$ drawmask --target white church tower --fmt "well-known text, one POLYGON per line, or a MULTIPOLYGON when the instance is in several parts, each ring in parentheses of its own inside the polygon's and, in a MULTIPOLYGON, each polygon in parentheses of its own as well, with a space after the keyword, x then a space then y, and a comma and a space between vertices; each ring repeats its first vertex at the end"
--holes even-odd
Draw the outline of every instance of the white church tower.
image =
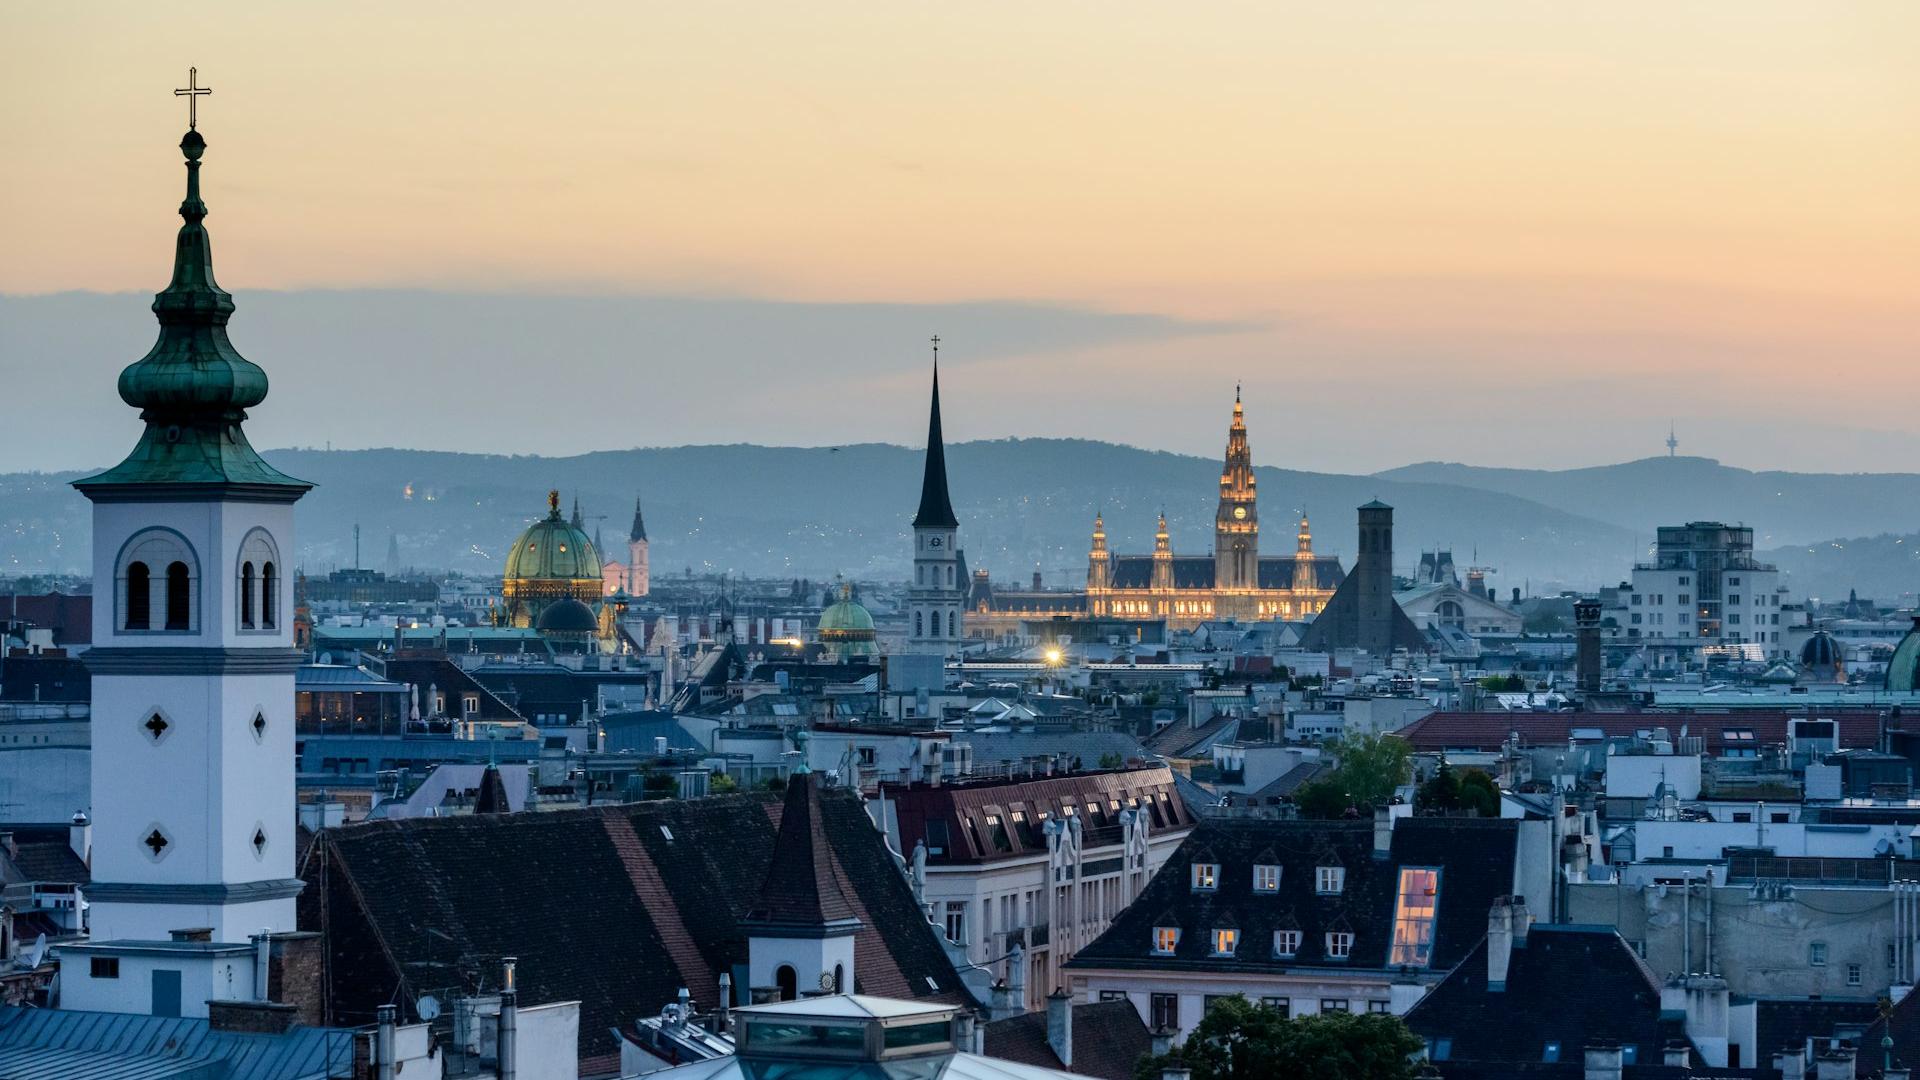
POLYGON ((921 495, 918 510, 912 522, 914 538, 914 579, 908 593, 910 653, 950 656, 958 652, 963 638, 963 602, 966 588, 965 571, 957 546, 958 523, 952 507, 947 483, 939 397, 936 338, 930 417, 921 495))
MULTIPOLYGON (((260 934, 295 930, 294 672, 293 600, 287 561, 293 552, 293 505, 311 486, 276 471, 250 447, 241 422, 267 396, 268 377, 230 345, 226 329, 234 301, 214 281, 198 177, 206 141, 191 129, 181 143, 187 174, 172 280, 152 305, 161 329, 152 351, 120 373, 118 392, 146 424, 136 447, 120 465, 73 485, 93 503, 93 646, 84 656, 92 677, 92 951, 134 941, 195 942, 211 958, 260 934)), ((170 987, 155 973, 151 1011, 162 1015, 205 1014, 205 997, 246 996, 239 986, 182 986, 176 971, 170 987)), ((66 996, 99 1000, 80 967, 66 996)), ((223 969, 251 987, 251 962, 241 958, 223 969)))

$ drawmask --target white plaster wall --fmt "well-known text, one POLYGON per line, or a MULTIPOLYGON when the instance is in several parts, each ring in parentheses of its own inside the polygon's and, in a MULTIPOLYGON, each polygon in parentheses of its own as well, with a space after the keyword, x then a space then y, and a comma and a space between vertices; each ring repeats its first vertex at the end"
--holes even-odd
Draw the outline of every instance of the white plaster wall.
POLYGON ((143 1015, 151 1015, 153 973, 161 969, 181 972, 181 1016, 193 1018, 208 1017, 208 1001, 246 999, 253 997, 253 964, 250 956, 120 956, 118 978, 92 978, 88 955, 72 954, 61 957, 59 1007, 65 1009, 143 1015))

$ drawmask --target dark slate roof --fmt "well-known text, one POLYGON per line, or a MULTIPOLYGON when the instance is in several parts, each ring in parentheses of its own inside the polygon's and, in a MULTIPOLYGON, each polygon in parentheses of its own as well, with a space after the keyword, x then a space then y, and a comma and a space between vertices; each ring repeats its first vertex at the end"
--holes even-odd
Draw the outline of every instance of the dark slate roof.
POLYGON ((1882 1058, 1881 1039, 1890 1034, 1894 1044, 1891 1051, 1895 1065, 1909 1065, 1920 1060, 1920 994, 1910 993, 1895 1005, 1887 1016, 1876 1019, 1866 1031, 1858 1045, 1871 1048, 1871 1052, 1859 1055, 1856 1075, 1865 1077, 1877 1075, 1882 1058))
MULTIPOLYGON (((1138 1060, 1151 1051, 1152 1036, 1133 1005, 1125 1000, 1077 1004, 1072 1008, 1072 1074, 1107 1080, 1132 1080, 1138 1060)), ((993 1058, 1051 1069, 1066 1069, 1048 1043, 1046 1011, 1035 1011, 988 1023, 982 1029, 984 1055, 993 1058)))
POLYGON ((1484 925, 1481 939, 1452 972, 1405 1016, 1406 1025, 1433 1048, 1443 1039, 1450 1041, 1437 1065, 1443 1076, 1450 1075, 1449 1062, 1459 1063, 1459 1072, 1482 1076, 1488 1064, 1544 1063, 1547 1043, 1560 1046, 1560 1063, 1578 1065, 1586 1046, 1603 1042, 1635 1047, 1638 1064, 1659 1064, 1667 1042, 1686 1038, 1679 1019, 1662 1019, 1659 981, 1612 927, 1535 924, 1523 944, 1513 948, 1504 991, 1489 991, 1484 925))
POLYGON ((1144 740, 1144 747, 1150 753, 1169 758, 1205 756, 1215 741, 1236 737, 1241 717, 1224 712, 1210 718, 1196 728, 1183 719, 1178 719, 1154 732, 1144 740))
POLYGON ((884 785, 884 793, 893 805, 902 850, 910 853, 921 840, 927 840, 931 864, 973 863, 1034 855, 1048 850, 1043 830, 1047 821, 1064 817, 1068 806, 1082 819, 1084 847, 1118 843, 1123 829, 1118 816, 1127 809, 1147 811, 1152 833, 1183 829, 1194 823, 1173 787, 1173 772, 1163 765, 1142 768, 1080 773, 1014 781, 986 779, 936 785, 922 783, 884 785))
POLYGON ((1337 821, 1204 819, 1144 890, 1095 942, 1080 951, 1068 967, 1275 973, 1323 967, 1386 969, 1400 866, 1441 868, 1431 970, 1447 970, 1484 936, 1492 900, 1514 891, 1518 822, 1498 819, 1402 818, 1395 825, 1389 858, 1374 859, 1372 821, 1337 821), (1237 926, 1243 933, 1235 958, 1211 957, 1210 931, 1217 926, 1237 926), (1345 867, 1345 889, 1337 897, 1316 894, 1316 869, 1326 864, 1345 867), (1201 861, 1221 865, 1218 889, 1198 893, 1190 888, 1190 865, 1201 861), (1274 931, 1299 930, 1303 939, 1296 959, 1280 960, 1271 955, 1274 931), (1278 894, 1255 894, 1252 866, 1269 863, 1282 867, 1278 894), (1153 929, 1176 924, 1182 933, 1174 956, 1151 955, 1153 929), (1355 933, 1350 959, 1338 960, 1325 956, 1325 933, 1338 929, 1355 933))
POLYGON ((33 626, 52 629, 55 644, 63 647, 90 644, 91 638, 92 596, 50 592, 42 595, 0 594, 0 622, 18 621, 33 626))
POLYGON ((912 523, 914 527, 956 528, 958 524, 949 496, 945 463, 939 396, 937 366, 933 375, 929 425, 921 497, 917 513, 912 523))
MULTIPOLYGON (((1311 588, 1325 590, 1336 589, 1344 575, 1337 558, 1330 556, 1314 556, 1304 562, 1293 555, 1263 556, 1258 560, 1260 588, 1278 590, 1311 588)), ((1214 587, 1216 566, 1213 555, 1199 556, 1176 556, 1171 560, 1175 588, 1209 590, 1214 587)), ((1152 584, 1153 559, 1152 555, 1115 555, 1112 559, 1112 587, 1119 589, 1148 589, 1152 584)))
MULTIPOLYGON (((1840 1037, 1857 1046, 1861 1045, 1862 1033, 1879 1018, 1879 1005, 1875 1001, 1795 998, 1762 998, 1755 1001, 1755 1048, 1760 1064, 1770 1069, 1774 1052, 1789 1046, 1804 1047, 1809 1037, 1824 1040, 1840 1037)), ((1878 1036, 1871 1045, 1877 1055, 1878 1036)))
POLYGON ((510 812, 509 798, 499 770, 495 763, 489 762, 482 774, 479 791, 473 806, 473 813, 478 814, 498 814, 510 812))
POLYGON ((66 834, 53 839, 24 839, 16 833, 16 850, 7 859, 19 876, 8 875, 9 879, 32 883, 73 884, 84 885, 90 883, 90 869, 73 850, 66 834))
MULTIPOLYGON (((1519 734, 1522 747, 1565 746, 1576 728, 1595 731, 1605 738, 1628 738, 1663 727, 1676 738, 1684 727, 1687 735, 1703 737, 1706 753, 1716 756, 1729 745, 1724 733, 1729 730, 1751 731, 1754 738, 1737 740, 1741 747, 1785 744, 1789 717, 1785 712, 1721 712, 1681 710, 1643 713, 1486 711, 1482 712, 1434 712, 1395 732, 1417 751, 1498 750, 1511 733, 1519 734)), ((1864 711, 1823 711, 1819 718, 1835 720, 1840 748, 1872 748, 1878 745, 1880 720, 1876 713, 1864 711)))
POLYGON ((1264 556, 1259 559, 1259 587, 1264 589, 1335 590, 1345 576, 1337 558, 1330 556, 1311 556, 1305 559, 1290 556, 1264 556))
MULTIPOLYGON (((1303 648, 1318 651, 1357 647, 1360 639, 1360 578, 1354 575, 1343 578, 1332 596, 1310 624, 1302 642, 1303 648)), ((1429 639, 1414 625, 1396 600, 1389 600, 1391 627, 1391 647, 1424 652, 1429 646, 1429 639)))
MULTIPOLYGON (((367 1024, 377 1004, 414 1001, 421 992, 473 987, 494 976, 495 957, 518 956, 522 1001, 580 1000, 582 1058, 603 1063, 618 1050, 611 1028, 657 1013, 684 985, 702 1008, 716 1001, 718 976, 747 962, 747 935, 741 924, 768 874, 783 806, 778 796, 755 793, 546 812, 366 822, 326 831, 303 862, 300 925, 327 927, 332 978, 328 1006, 333 1023, 367 1024)), ((970 997, 863 806, 850 794, 828 791, 818 797, 819 825, 831 850, 834 875, 861 926, 855 939, 856 986, 861 993, 972 1005, 970 997)))
POLYGON ((77 657, 40 654, 36 655, 11 655, 0 657, 0 701, 17 702, 71 703, 91 702, 91 680, 83 661, 77 657))
POLYGON ((820 821, 818 783, 813 773, 797 772, 789 776, 779 828, 767 874, 747 919, 753 923, 813 927, 856 919, 853 908, 839 888, 833 865, 833 854, 820 821))

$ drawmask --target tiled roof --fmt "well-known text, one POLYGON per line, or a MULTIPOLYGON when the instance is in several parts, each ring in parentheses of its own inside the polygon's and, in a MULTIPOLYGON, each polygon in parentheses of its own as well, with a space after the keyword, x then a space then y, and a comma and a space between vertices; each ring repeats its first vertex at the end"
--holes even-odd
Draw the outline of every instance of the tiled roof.
POLYGON ((1388 858, 1375 859, 1372 821, 1204 819, 1144 890, 1096 941, 1081 950, 1068 967, 1265 972, 1332 966, 1371 969, 1387 968, 1400 866, 1439 868, 1438 906, 1430 969, 1445 970, 1467 953, 1484 934, 1491 901, 1514 890, 1518 826, 1513 820, 1404 817, 1395 824, 1388 858), (1211 956, 1211 930, 1231 926, 1241 931, 1239 948, 1231 959, 1211 956), (1219 865, 1217 889, 1198 892, 1191 887, 1190 867, 1197 862, 1219 865), (1346 881, 1338 895, 1319 895, 1316 870, 1323 866, 1343 867, 1346 881), (1153 929, 1172 925, 1182 930, 1173 956, 1152 954, 1153 929), (1278 892, 1255 893, 1252 868, 1257 864, 1280 866, 1278 892), (1350 929, 1355 935, 1346 960, 1327 956, 1325 933, 1350 929), (1297 930, 1302 935, 1297 957, 1275 958, 1274 931, 1297 930))
MULTIPOLYGON (((1072 1009, 1072 1074, 1105 1080, 1132 1080, 1139 1059, 1151 1051, 1152 1036, 1133 1005, 1125 1000, 1076 1004, 1072 1009)), ((1048 1042, 1047 1012, 1035 1011, 992 1022, 983 1027, 983 1050, 987 1057, 1053 1069, 1066 1069, 1048 1042)))
POLYGON ((1455 1071, 1484 1076, 1487 1064, 1518 1065, 1547 1062, 1547 1044, 1557 1044, 1560 1062, 1577 1067, 1586 1046, 1603 1042, 1636 1047, 1637 1064, 1658 1065, 1667 1042, 1685 1037, 1679 1020, 1662 1020, 1659 983, 1613 927, 1533 925, 1523 944, 1512 947, 1504 991, 1489 991, 1483 907, 1483 937, 1449 974, 1404 1017, 1407 1025, 1417 1035, 1427 1040, 1443 1078, 1455 1071), (1439 1040, 1449 1041, 1444 1050, 1437 1048, 1439 1040))
POLYGON ((1083 844, 1088 847, 1120 842, 1120 812, 1144 807, 1150 815, 1150 833, 1186 828, 1193 822, 1174 790, 1172 771, 1164 766, 1072 774, 1038 779, 885 786, 885 795, 893 805, 903 851, 911 852, 922 839, 928 840, 930 862, 946 864, 978 862, 1029 855, 1047 850, 1043 827, 1048 820, 1062 818, 1068 806, 1083 820, 1083 844))
MULTIPOLYGON (((1775 1051, 1791 1046, 1804 1047, 1808 1038, 1830 1039, 1840 1035, 1858 1047, 1861 1035, 1880 1015, 1877 1001, 1789 998, 1762 998, 1755 1001, 1755 1051, 1759 1064, 1770 1067, 1775 1051)), ((1877 1036, 1872 1046, 1877 1055, 1877 1036)))
MULTIPOLYGON (((741 924, 767 876, 783 807, 778 796, 756 793, 547 812, 367 822, 328 831, 304 863, 301 925, 327 926, 332 976, 329 1007, 336 1023, 369 1023, 376 1005, 452 988, 473 988, 501 956, 518 956, 522 1001, 580 1000, 582 1058, 591 1059, 617 1050, 611 1029, 657 1011, 686 986, 702 1008, 716 1001, 718 975, 747 962, 747 935, 741 924)), ((863 992, 899 998, 971 1003, 958 975, 862 805, 850 794, 823 792, 818 799, 819 821, 848 904, 862 924, 855 941, 856 985, 863 992)))
POLYGON ((1144 739, 1144 746, 1149 753, 1163 757, 1176 758, 1206 755, 1214 741, 1236 737, 1241 717, 1228 713, 1219 713, 1195 728, 1183 719, 1178 719, 1144 739))
POLYGON ((820 822, 818 782, 812 773, 797 772, 789 776, 780 824, 769 867, 756 902, 748 914, 749 921, 790 926, 819 926, 851 920, 856 917, 837 880, 831 849, 820 822))
POLYGON ((17 620, 27 624, 52 630, 55 645, 72 646, 90 644, 91 637, 92 595, 73 595, 51 592, 43 595, 28 595, 10 594, 0 597, 0 622, 17 620))
POLYGON ((16 835, 17 850, 7 859, 19 875, 18 880, 34 883, 75 884, 84 885, 90 883, 90 870, 73 850, 67 837, 43 840, 25 840, 16 835))
MULTIPOLYGON (((1434 712, 1395 732, 1417 751, 1497 750, 1512 733, 1518 733, 1523 747, 1565 745, 1577 730, 1607 738, 1627 738, 1663 727, 1676 739, 1682 734, 1703 737, 1705 752, 1718 755, 1729 744, 1723 734, 1730 729, 1754 732, 1752 740, 1739 740, 1742 748, 1785 743, 1789 717, 1785 712, 1647 712, 1641 713, 1488 711, 1484 712, 1434 712)), ((1876 747, 1878 742, 1880 718, 1874 713, 1835 712, 1815 717, 1836 720, 1840 747, 1876 747)))

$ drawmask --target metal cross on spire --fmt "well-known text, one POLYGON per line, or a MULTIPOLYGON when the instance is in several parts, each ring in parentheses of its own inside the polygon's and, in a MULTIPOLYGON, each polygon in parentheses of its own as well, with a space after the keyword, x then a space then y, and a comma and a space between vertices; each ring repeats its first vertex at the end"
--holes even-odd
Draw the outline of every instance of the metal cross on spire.
POLYGON ((197 82, 197 67, 190 67, 189 84, 187 88, 178 88, 173 91, 175 96, 185 96, 189 99, 190 113, 190 130, 197 130, 197 98, 212 93, 210 88, 198 87, 197 82))
POLYGON ((931 340, 934 359, 937 364, 938 352, 941 339, 937 334, 932 336, 931 340))

